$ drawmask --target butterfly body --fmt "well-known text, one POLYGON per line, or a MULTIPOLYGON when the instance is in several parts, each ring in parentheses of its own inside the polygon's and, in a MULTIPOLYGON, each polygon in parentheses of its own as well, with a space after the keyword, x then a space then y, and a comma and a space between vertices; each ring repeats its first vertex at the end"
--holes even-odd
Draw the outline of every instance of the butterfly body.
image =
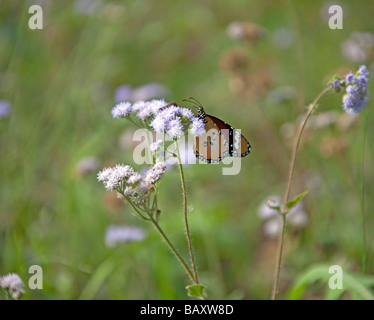
POLYGON ((251 146, 245 137, 237 130, 225 122, 213 116, 206 114, 202 106, 200 104, 198 112, 198 117, 204 122, 206 133, 201 136, 196 138, 194 146, 194 150, 197 158, 208 163, 217 163, 226 157, 246 157, 251 151, 251 146))

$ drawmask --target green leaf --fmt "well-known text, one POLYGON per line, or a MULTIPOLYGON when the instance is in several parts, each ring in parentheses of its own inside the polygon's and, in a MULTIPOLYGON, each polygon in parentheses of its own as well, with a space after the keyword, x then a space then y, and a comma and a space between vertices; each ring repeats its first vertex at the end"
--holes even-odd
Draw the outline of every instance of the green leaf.
POLYGON ((297 300, 301 299, 304 292, 307 287, 307 285, 311 284, 319 280, 327 281, 328 283, 329 276, 331 276, 332 275, 328 273, 328 267, 323 265, 315 265, 300 276, 297 278, 289 294, 289 299, 292 300, 297 300))
POLYGON ((365 275, 354 273, 343 268, 343 277, 342 279, 343 289, 329 289, 328 284, 332 275, 329 271, 330 265, 323 265, 319 264, 313 266, 297 278, 288 295, 288 299, 295 300, 301 299, 307 287, 317 281, 320 281, 326 284, 326 294, 325 299, 331 300, 335 300, 339 299, 343 292, 347 291, 352 295, 353 299, 357 299, 374 300, 374 295, 372 287, 374 283, 374 276, 365 275))
POLYGON ((188 292, 188 296, 195 297, 203 298, 203 292, 206 287, 201 285, 194 284, 194 285, 187 286, 186 288, 188 292))
POLYGON ((304 197, 308 192, 309 191, 306 191, 300 194, 293 200, 287 202, 286 206, 287 212, 292 208, 298 204, 304 197))

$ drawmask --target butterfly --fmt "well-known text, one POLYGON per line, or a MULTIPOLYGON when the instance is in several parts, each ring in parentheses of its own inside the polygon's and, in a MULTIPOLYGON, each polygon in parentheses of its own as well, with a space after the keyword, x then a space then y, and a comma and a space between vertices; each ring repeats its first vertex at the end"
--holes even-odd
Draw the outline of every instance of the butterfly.
MULTIPOLYGON (((238 131, 230 125, 216 117, 206 114, 202 105, 194 98, 190 98, 198 103, 198 113, 197 117, 203 121, 205 125, 205 132, 201 137, 196 137, 194 145, 194 151, 198 159, 208 163, 217 163, 226 157, 246 157, 251 151, 251 146, 247 139, 238 131)), ((185 100, 191 102, 193 101, 185 100)))

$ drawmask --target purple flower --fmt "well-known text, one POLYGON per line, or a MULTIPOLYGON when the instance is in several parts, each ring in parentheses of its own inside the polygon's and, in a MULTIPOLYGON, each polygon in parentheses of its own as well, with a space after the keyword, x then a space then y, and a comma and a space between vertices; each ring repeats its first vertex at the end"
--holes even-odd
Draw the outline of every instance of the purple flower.
POLYGON ((4 118, 9 116, 11 112, 11 106, 10 102, 9 102, 5 100, 0 100, 0 118, 4 118))
POLYGON ((357 86, 360 87, 365 87, 368 83, 369 79, 366 77, 368 76, 360 75, 357 78, 356 83, 357 81, 357 86))
POLYGON ((345 81, 347 85, 350 84, 354 84, 355 82, 355 75, 351 72, 350 72, 346 75, 345 80, 345 81))
POLYGON ((359 73, 364 76, 367 77, 369 76, 369 72, 366 66, 365 65, 361 65, 359 68, 359 73))
POLYGON ((353 73, 349 73, 346 77, 346 81, 348 84, 347 77, 351 78, 350 79, 349 84, 346 88, 346 95, 343 96, 343 108, 347 114, 351 115, 358 114, 362 109, 366 107, 368 100, 369 102, 368 93, 369 73, 366 66, 362 65, 356 73, 357 74, 353 77, 357 80, 353 81, 352 78, 353 73))
POLYGON ((147 100, 164 97, 168 95, 169 91, 169 90, 160 84, 156 83, 151 83, 144 85, 133 90, 132 96, 132 100, 134 101, 139 100, 147 100))
POLYGON ((339 79, 335 79, 333 82, 333 86, 336 88, 340 86, 340 80, 339 79))
POLYGON ((115 118, 119 118, 128 116, 132 110, 132 107, 130 103, 128 102, 121 102, 114 107, 113 108, 111 112, 114 119, 115 118))
POLYGON ((357 114, 363 110, 366 106, 367 103, 369 99, 366 97, 360 97, 360 95, 345 95, 343 98, 343 108, 346 112, 347 114, 352 115, 357 114))
POLYGON ((122 85, 118 87, 115 92, 115 100, 116 102, 127 101, 131 100, 132 90, 131 86, 127 85, 122 85))
POLYGON ((105 240, 105 242, 108 247, 113 247, 119 243, 124 243, 132 241, 140 241, 144 239, 145 237, 145 233, 143 229, 135 227, 125 226, 111 226, 106 229, 105 240))

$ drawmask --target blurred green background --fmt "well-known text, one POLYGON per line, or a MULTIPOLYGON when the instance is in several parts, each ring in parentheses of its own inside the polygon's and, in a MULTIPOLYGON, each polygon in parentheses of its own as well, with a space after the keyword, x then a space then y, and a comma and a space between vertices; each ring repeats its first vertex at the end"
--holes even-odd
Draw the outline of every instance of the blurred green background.
MULTIPOLYGON (((221 175, 222 165, 188 166, 185 171, 190 206, 194 208, 190 216, 190 226, 201 281, 211 299, 269 299, 271 291, 277 241, 264 230, 265 220, 259 216, 259 207, 269 197, 283 194, 286 185, 293 129, 299 116, 335 73, 342 75, 364 63, 373 71, 374 3, 370 1, 339 1, 344 11, 343 30, 331 30, 328 26, 328 3, 324 1, 154 1, 108 1, 100 0, 50 1, 5 1, 0 5, 0 99, 11 103, 10 113, 0 118, 0 273, 17 272, 26 284, 26 299, 185 299, 187 279, 182 269, 152 226, 134 217, 129 206, 121 204, 95 180, 97 172, 105 166, 116 163, 132 164, 133 145, 127 140, 133 127, 127 120, 113 120, 110 111, 114 104, 117 87, 126 84, 134 89, 153 82, 167 88, 164 98, 183 105, 183 99, 193 96, 203 104, 206 111, 241 129, 252 145, 252 154, 243 159, 240 175, 226 176, 221 175), (145 229, 146 237, 143 241, 121 244, 113 248, 105 245, 105 232, 109 225, 131 225, 145 229), (31 290, 27 287, 29 267, 35 264, 43 267, 43 290, 31 290), (28 7, 37 3, 43 7, 43 30, 30 30, 28 7), (82 158, 94 157, 96 165, 82 170, 82 158)), ((310 190, 303 203, 309 221, 302 228, 288 225, 279 297, 285 298, 295 279, 315 263, 338 264, 354 272, 362 272, 361 263, 364 252, 362 236, 362 198, 364 194, 368 239, 368 257, 365 273, 372 273, 373 231, 373 120, 372 103, 357 117, 346 117, 341 107, 341 94, 330 93, 322 100, 316 118, 327 113, 328 124, 315 121, 306 131, 298 154, 291 196, 310 190), (363 158, 364 163, 364 190, 361 185, 363 158), (364 135, 367 145, 363 157, 364 135)), ((182 198, 178 170, 174 167, 162 179, 160 191, 161 225, 184 256, 188 258, 183 222, 182 198)), ((327 283, 309 287, 304 298, 323 298, 327 283)))

